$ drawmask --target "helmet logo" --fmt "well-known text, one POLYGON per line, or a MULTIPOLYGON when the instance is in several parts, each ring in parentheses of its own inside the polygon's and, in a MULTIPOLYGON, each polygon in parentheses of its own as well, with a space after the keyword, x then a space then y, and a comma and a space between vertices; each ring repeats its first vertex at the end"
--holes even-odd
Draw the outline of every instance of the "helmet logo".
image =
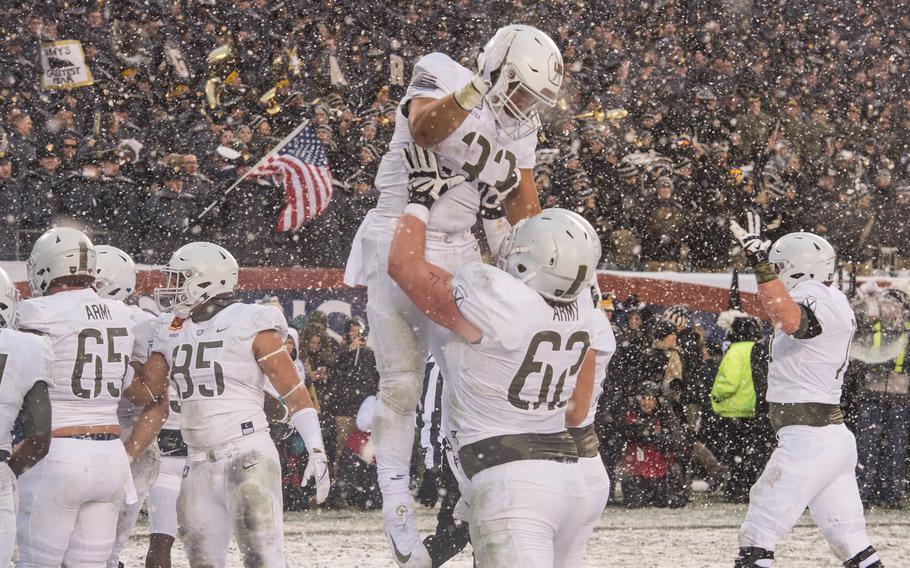
POLYGON ((561 85, 563 73, 563 65, 554 54, 551 54, 548 67, 550 71, 549 76, 549 81, 553 84, 557 86, 561 85))

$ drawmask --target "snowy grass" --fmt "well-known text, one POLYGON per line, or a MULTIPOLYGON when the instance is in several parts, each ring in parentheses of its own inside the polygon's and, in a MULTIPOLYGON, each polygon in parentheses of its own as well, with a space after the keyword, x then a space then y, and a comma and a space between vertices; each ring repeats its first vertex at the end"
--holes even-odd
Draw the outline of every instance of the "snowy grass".
MULTIPOLYGON (((619 506, 608 506, 588 545, 585 566, 594 567, 714 568, 731 566, 737 549, 737 532, 747 507, 718 502, 713 497, 696 494, 696 501, 683 510, 651 509, 627 510, 619 506)), ((288 567, 340 568, 357 567, 394 567, 381 527, 379 512, 337 511, 314 511, 301 513, 287 513, 285 517, 285 550, 288 567)), ((910 555, 910 516, 907 511, 879 510, 867 511, 868 531, 886 566, 906 566, 910 555)), ((776 553, 775 566, 785 568, 840 567, 807 513, 776 553)), ((147 541, 147 523, 141 519, 139 526, 121 556, 126 568, 142 567, 147 541)), ((422 534, 428 534, 435 526, 435 510, 419 509, 418 524, 422 534)), ((472 568, 470 553, 463 552, 445 566, 456 568, 472 568)), ((188 566, 179 542, 175 547, 174 568, 184 568, 188 566)), ((229 566, 243 566, 232 543, 229 566)))

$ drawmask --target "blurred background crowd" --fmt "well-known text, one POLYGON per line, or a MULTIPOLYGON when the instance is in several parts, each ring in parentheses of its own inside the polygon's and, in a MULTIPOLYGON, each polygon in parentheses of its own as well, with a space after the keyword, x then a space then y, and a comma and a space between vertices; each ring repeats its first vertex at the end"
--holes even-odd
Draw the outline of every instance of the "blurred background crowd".
MULTIPOLYGON (((724 271, 737 262, 726 223, 750 208, 760 212, 770 239, 801 228, 826 236, 853 272, 894 272, 910 267, 910 96, 910 11, 904 2, 719 0, 601 1, 357 0, 280 1, 271 0, 25 0, 5 6, 0 38, 0 260, 24 259, 37 235, 54 223, 73 224, 151 264, 162 262, 187 240, 213 240, 233 251, 242 265, 343 267, 357 226, 378 197, 371 183, 394 127, 397 106, 417 57, 441 50, 470 67, 477 51, 500 25, 522 21, 546 30, 563 50, 566 78, 560 102, 540 134, 536 175, 542 204, 576 209, 594 224, 603 240, 604 267, 631 270, 724 271), (335 188, 328 210, 295 232, 275 231, 284 191, 269 179, 247 178, 226 198, 219 197, 302 121, 307 119, 327 154, 335 188), (79 40, 93 84, 68 89, 42 89, 41 45, 64 40, 79 40)), ((732 311, 720 317, 725 338, 706 339, 700 321, 683 306, 649 308, 631 298, 617 305, 613 317, 620 347, 612 363, 598 421, 604 459, 628 506, 683 506, 697 478, 732 501, 743 501, 776 441, 763 413, 768 332, 760 321, 732 311)), ((862 357, 852 359, 844 401, 860 445, 860 480, 866 503, 898 507, 907 488, 907 442, 910 435, 910 390, 904 364, 910 318, 910 300, 895 293, 893 298, 861 305, 862 357)), ((378 381, 364 324, 351 320, 338 341, 316 313, 297 322, 299 365, 319 403, 338 483, 332 503, 378 506, 368 427, 356 421, 378 381)), ((305 457, 299 437, 281 438, 288 507, 305 507, 308 496, 298 488, 305 457)), ((415 461, 415 479, 432 480, 415 461)))
POLYGON ((542 203, 578 209, 595 224, 604 242, 605 265, 623 269, 720 271, 731 264, 727 219, 749 207, 761 211, 770 237, 803 228, 829 237, 843 260, 861 271, 906 268, 910 189, 908 35, 910 14, 902 2, 768 2, 760 0, 538 2, 455 0, 277 2, 272 0, 65 0, 26 0, 6 7, 0 54, 0 259, 22 258, 36 234, 55 222, 78 223, 149 263, 159 262, 184 240, 204 238, 222 242, 246 265, 342 266, 359 220, 377 199, 370 183, 394 125, 396 104, 408 82, 413 61, 430 51, 441 51, 470 66, 478 48, 504 23, 527 22, 549 32, 563 50, 567 77, 561 99, 540 137, 537 177, 542 203), (275 223, 285 197, 269 179, 245 180, 226 200, 218 197, 303 119, 308 119, 328 154, 336 189, 328 210, 296 232, 276 232, 275 223), (62 90, 41 88, 41 44, 78 39, 93 78, 92 85, 62 90), (201 221, 196 217, 213 201, 218 205, 201 221))

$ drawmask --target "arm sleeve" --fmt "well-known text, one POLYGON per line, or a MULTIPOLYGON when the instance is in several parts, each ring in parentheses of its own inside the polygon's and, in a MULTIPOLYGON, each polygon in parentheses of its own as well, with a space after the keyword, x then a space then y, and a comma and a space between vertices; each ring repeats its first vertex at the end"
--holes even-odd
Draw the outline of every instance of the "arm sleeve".
POLYGON ((288 324, 283 312, 279 309, 273 306, 250 306, 255 308, 255 313, 251 314, 252 324, 251 329, 255 335, 263 331, 277 331, 281 337, 283 341, 287 339, 288 333, 288 324))
POLYGON ((17 308, 19 320, 19 327, 20 331, 46 333, 49 329, 48 320, 41 305, 37 302, 25 300, 19 303, 17 308))
POLYGON ((507 218, 504 216, 497 219, 482 219, 482 224, 488 245, 493 255, 494 259, 498 259, 499 250, 502 242, 511 230, 511 226, 507 218))
POLYGON ((509 294, 502 277, 512 278, 495 268, 478 262, 472 262, 459 269, 453 277, 452 284, 453 296, 461 314, 482 332, 481 346, 488 347, 498 344, 508 349, 516 349, 524 335, 510 319, 514 320, 514 313, 521 313, 521 294, 509 294))
POLYGON ((418 60, 414 67, 411 79, 401 104, 405 106, 412 98, 432 98, 437 99, 442 98, 455 91, 460 85, 453 85, 452 81, 456 75, 451 68, 454 63, 448 56, 440 53, 431 53, 418 60))
POLYGON ((37 381, 24 397, 22 410, 20 414, 23 434, 26 438, 37 436, 41 437, 49 435, 51 431, 51 406, 48 393, 48 384, 43 381, 37 381))
POLYGON ((800 323, 798 329, 793 333, 793 337, 799 339, 807 339, 815 337, 821 334, 823 330, 814 310, 804 304, 800 304, 800 323))
POLYGON ((536 132, 519 140, 515 149, 516 159, 516 167, 520 169, 533 169, 536 165, 536 158, 537 136, 536 132))

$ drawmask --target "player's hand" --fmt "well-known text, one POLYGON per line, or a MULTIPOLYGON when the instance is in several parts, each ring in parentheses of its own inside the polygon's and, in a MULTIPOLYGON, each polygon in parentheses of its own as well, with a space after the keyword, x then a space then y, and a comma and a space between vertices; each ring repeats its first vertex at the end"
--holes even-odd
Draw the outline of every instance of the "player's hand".
POLYGON ((744 228, 734 220, 730 220, 730 229, 734 236, 742 247, 744 254, 754 263, 767 260, 771 241, 762 239, 761 234, 761 219, 757 213, 750 211, 746 213, 746 228, 744 228))
POLYGON ((509 32, 500 40, 495 42, 492 45, 484 46, 477 55, 478 76, 484 83, 488 90, 492 85, 493 80, 492 75, 500 69, 517 32, 513 30, 509 32))
POLYGON ((411 142, 402 151, 402 156, 408 172, 409 179, 408 183, 409 203, 416 203, 430 208, 437 199, 454 186, 464 182, 465 178, 460 175, 444 176, 438 169, 436 157, 433 151, 423 148, 411 142))
POLYGON ((304 472, 302 483, 305 485, 313 478, 316 488, 316 500, 317 504, 323 503, 328 496, 331 484, 326 456, 322 449, 317 448, 309 452, 308 462, 304 472))
POLYGON ((426 507, 431 508, 435 506, 439 498, 438 480, 437 472, 433 469, 426 469, 420 486, 417 495, 419 502, 426 507))
POLYGON ((481 212, 482 217, 489 219, 497 219, 504 216, 502 205, 503 201, 514 191, 518 188, 521 178, 521 171, 516 167, 506 179, 506 180, 495 185, 480 184, 481 212))

